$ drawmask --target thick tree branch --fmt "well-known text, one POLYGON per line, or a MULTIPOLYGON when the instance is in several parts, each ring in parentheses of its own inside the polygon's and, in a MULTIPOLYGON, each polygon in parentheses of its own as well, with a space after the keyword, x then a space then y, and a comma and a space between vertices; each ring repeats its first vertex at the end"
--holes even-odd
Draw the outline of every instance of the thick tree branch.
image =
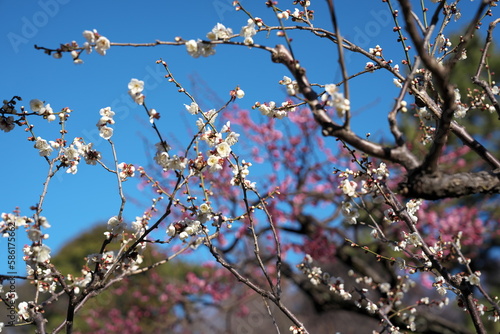
POLYGON ((465 173, 447 174, 443 172, 436 172, 432 174, 422 173, 420 170, 409 174, 407 180, 399 185, 401 194, 407 197, 414 198, 419 198, 433 200, 457 197, 480 193, 485 194, 496 194, 500 193, 500 169, 490 173, 485 171, 474 173, 465 173))
POLYGON ((300 91, 306 100, 313 114, 315 119, 321 126, 323 135, 336 137, 344 141, 355 148, 360 150, 371 156, 383 159, 400 164, 408 170, 418 167, 420 163, 416 157, 404 146, 388 147, 369 141, 358 136, 353 132, 339 125, 333 121, 327 113, 323 105, 318 99, 318 95, 312 88, 306 75, 306 70, 297 63, 292 57, 289 51, 282 45, 277 45, 272 56, 272 61, 278 63, 285 65, 290 71, 296 80, 300 91))

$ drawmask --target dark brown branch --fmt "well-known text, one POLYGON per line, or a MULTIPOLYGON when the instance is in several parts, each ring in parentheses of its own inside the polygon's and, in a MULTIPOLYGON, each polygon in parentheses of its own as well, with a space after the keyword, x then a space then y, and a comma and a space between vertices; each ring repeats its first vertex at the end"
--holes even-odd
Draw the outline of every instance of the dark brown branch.
MULTIPOLYGON (((452 121, 450 125, 451 130, 462 142, 462 143, 470 148, 480 157, 489 164, 492 169, 500 168, 500 161, 494 156, 480 143, 469 134, 463 126, 459 125, 456 121, 452 121)), ((440 119, 442 113, 440 108, 425 91, 413 90, 412 89, 412 93, 419 99, 424 102, 427 107, 432 113, 436 119, 440 119)))
POLYGON ((419 198, 431 200, 435 200, 439 199, 457 197, 480 193, 485 194, 496 194, 500 193, 500 170, 491 173, 484 171, 476 173, 464 173, 448 174, 441 172, 437 172, 432 174, 428 174, 417 171, 414 173, 410 173, 407 180, 399 185, 401 194, 407 197, 414 198, 419 198))
MULTIPOLYGON (((327 0, 331 16, 332 23, 334 28, 337 39, 337 45, 338 49, 339 57, 338 61, 341 68, 344 85, 344 91, 346 99, 350 99, 348 75, 344 57, 343 39, 340 33, 340 29, 338 25, 337 20, 335 9, 333 2, 333 0, 327 0)), ((346 110, 345 117, 345 127, 349 129, 350 123, 350 110, 346 110)))
MULTIPOLYGON (((448 140, 448 135, 450 128, 450 124, 453 118, 456 107, 454 99, 454 90, 449 83, 449 71, 427 52, 426 46, 424 40, 420 35, 414 21, 411 6, 409 1, 399 0, 405 18, 406 28, 420 57, 426 68, 430 70, 436 80, 437 86, 443 96, 443 104, 441 117, 438 124, 432 145, 420 168, 429 172, 436 172, 438 168, 438 160, 441 155, 445 145, 448 140)), ((444 2, 439 5, 443 6, 444 2)))
POLYGON ((472 82, 482 87, 496 111, 500 120, 500 106, 493 93, 489 85, 486 81, 480 79, 480 75, 483 68, 486 64, 486 59, 488 50, 491 45, 493 39, 492 37, 493 31, 496 26, 500 21, 500 17, 490 24, 487 34, 485 44, 482 51, 481 58, 476 74, 472 78, 472 82))
POLYGON ((360 150, 371 156, 383 159, 400 164, 408 170, 418 167, 420 163, 416 157, 403 146, 388 147, 369 141, 358 136, 353 132, 339 125, 332 120, 319 100, 318 95, 312 88, 306 75, 305 69, 298 64, 292 57, 288 50, 282 45, 277 45, 272 56, 272 61, 278 63, 285 65, 290 71, 296 80, 300 91, 306 100, 313 114, 315 119, 321 126, 323 135, 336 137, 344 141, 355 148, 360 150))

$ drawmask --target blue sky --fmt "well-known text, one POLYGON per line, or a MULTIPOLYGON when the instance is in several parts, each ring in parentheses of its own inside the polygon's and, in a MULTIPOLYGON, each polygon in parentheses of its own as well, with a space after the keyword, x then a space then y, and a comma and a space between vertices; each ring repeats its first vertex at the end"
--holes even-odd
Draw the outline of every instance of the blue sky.
MULTIPOLYGON (((273 64, 268 53, 243 47, 218 46, 216 56, 195 59, 190 57, 183 46, 177 47, 134 48, 112 47, 104 57, 96 53, 83 56, 84 64, 75 66, 67 55, 58 60, 34 49, 33 44, 52 48, 74 40, 83 44, 82 31, 96 29, 113 42, 152 42, 156 40, 172 40, 177 36, 187 39, 204 38, 218 21, 237 32, 246 24, 247 18, 244 13, 234 11, 230 0, 198 1, 100 1, 42 0, 28 2, 12 1, 0 2, 0 12, 4 13, 0 36, 2 48, 0 63, 3 79, 0 83, 1 98, 6 100, 17 94, 24 99, 20 104, 29 107, 29 100, 36 98, 50 103, 54 111, 68 106, 73 112, 67 126, 69 140, 78 136, 95 143, 107 163, 111 163, 109 145, 99 137, 96 126, 101 108, 109 106, 116 111, 113 140, 116 144, 119 162, 148 164, 141 137, 157 142, 142 108, 134 104, 127 94, 127 85, 131 78, 144 79, 148 106, 160 112, 163 117, 157 125, 168 138, 176 138, 182 143, 188 143, 187 133, 195 128, 194 121, 186 112, 182 104, 190 102, 164 79, 165 71, 154 62, 160 57, 167 62, 176 79, 190 89, 192 79, 202 86, 194 93, 203 98, 207 91, 215 91, 223 101, 227 101, 229 91, 239 85, 246 93, 245 98, 237 102, 241 108, 249 109, 257 101, 284 100, 285 94, 278 81, 289 72, 281 65, 273 64)), ((42 214, 47 217, 52 226, 47 244, 55 251, 80 232, 117 214, 119 201, 115 179, 100 168, 88 166, 82 162, 76 175, 61 173, 52 180, 42 214)), ((0 144, 2 185, 0 193, 0 212, 12 212, 17 205, 24 215, 31 215, 29 207, 37 203, 47 172, 47 163, 26 139, 28 135, 23 129, 17 128, 9 133, 0 133, 0 144)), ((337 1, 341 28, 345 37, 365 48, 381 44, 385 57, 399 62, 402 58, 387 7, 380 1, 337 1)), ((354 114, 353 127, 362 134, 368 132, 381 134, 386 124, 386 113, 398 91, 392 83, 392 77, 383 73, 375 73, 367 80, 362 76, 351 81, 352 99, 351 103, 354 114)), ((336 46, 304 32, 293 35, 296 56, 307 70, 311 82, 324 83, 340 82, 336 46)), ((264 1, 242 1, 243 5, 253 14, 275 25, 271 10, 264 5, 264 1)), ((58 138, 58 125, 38 118, 34 122, 36 134, 48 140, 58 138)), ((324 1, 312 1, 316 14, 314 24, 332 30, 324 1)), ((284 41, 274 35, 261 34, 254 38, 256 43, 273 46, 284 41)), ((349 74, 362 70, 366 61, 358 56, 348 56, 349 74)), ((145 209, 129 204, 124 213, 129 222, 145 209)), ((136 193, 134 181, 125 184, 126 193, 136 193)), ((295 9, 291 1, 280 1, 282 8, 295 9)), ((221 107, 205 98, 206 108, 221 107)), ((24 241, 19 230, 19 255, 24 241)), ((475 3, 463 2, 470 10, 475 3)), ((471 11, 464 10, 465 16, 471 11)))

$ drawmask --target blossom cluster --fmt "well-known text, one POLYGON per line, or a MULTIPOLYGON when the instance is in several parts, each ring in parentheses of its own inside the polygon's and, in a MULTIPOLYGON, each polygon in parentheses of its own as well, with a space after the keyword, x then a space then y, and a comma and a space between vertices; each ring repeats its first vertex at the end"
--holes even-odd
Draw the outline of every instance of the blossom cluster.
POLYGON ((318 266, 313 266, 313 258, 307 253, 304 260, 297 266, 308 278, 313 285, 324 285, 328 287, 330 291, 338 295, 345 300, 352 300, 352 294, 346 290, 344 282, 342 278, 338 277, 339 278, 332 277, 329 273, 325 272, 318 266))
POLYGON ((240 36, 244 37, 244 44, 249 45, 255 44, 254 43, 253 36, 255 35, 257 31, 255 26, 256 26, 254 19, 248 19, 247 24, 246 26, 243 26, 240 32, 240 36))
MULTIPOLYGON (((215 54, 215 44, 203 41, 200 39, 195 40, 191 39, 184 42, 187 51, 189 55, 195 58, 201 57, 207 57, 215 54)), ((207 35, 208 40, 213 41, 229 41, 234 35, 232 29, 225 27, 222 23, 217 23, 211 31, 207 35)), ((255 19, 248 19, 247 25, 242 27, 239 35, 244 37, 244 44, 251 46, 254 43, 253 36, 257 33, 255 19)))
POLYGON ((185 218, 175 223, 169 225, 167 229, 167 235, 171 237, 178 235, 179 239, 183 241, 187 239, 190 236, 195 236, 203 231, 203 226, 200 220, 194 219, 185 218))
POLYGON ((195 58, 197 58, 201 56, 206 57, 215 54, 215 48, 213 44, 206 43, 199 39, 197 40, 193 40, 193 39, 185 42, 186 49, 189 55, 195 58))
POLYGON ((49 262, 51 257, 50 254, 51 249, 46 245, 44 244, 35 244, 37 245, 30 246, 26 245, 23 249, 24 254, 23 259, 23 260, 29 264, 34 262, 37 263, 45 263, 49 262))
POLYGON ((133 177, 135 174, 135 168, 133 164, 121 163, 117 165, 120 171, 119 174, 120 179, 123 181, 127 179, 129 177, 133 177))
POLYGON ((87 30, 83 31, 83 36, 86 40, 84 47, 88 54, 92 52, 92 47, 95 47, 96 52, 103 56, 106 55, 106 51, 110 48, 110 40, 105 37, 101 35, 94 29, 93 31, 87 30))
POLYGON ((129 83, 128 86, 128 92, 131 97, 134 101, 136 103, 140 105, 144 104, 144 100, 145 96, 141 93, 144 89, 144 81, 133 78, 129 83))
POLYGON ((283 76, 283 79, 279 81, 280 84, 285 86, 287 91, 287 94, 293 96, 297 95, 298 90, 298 86, 296 81, 287 76, 283 76))
POLYGON ((336 112, 339 117, 344 117, 345 113, 350 110, 350 101, 344 97, 342 93, 338 91, 338 87, 334 84, 326 84, 325 87, 325 91, 327 94, 322 94, 322 100, 329 106, 335 108, 336 112))
POLYGON ((281 106, 277 107, 275 101, 271 101, 267 103, 261 103, 257 102, 253 108, 258 108, 262 115, 272 118, 282 119, 289 116, 289 112, 295 112, 296 108, 291 101, 282 102, 281 106))
POLYGON ((169 152, 170 148, 165 142, 160 142, 155 145, 157 150, 154 159, 156 163, 162 167, 164 171, 173 170, 182 170, 186 167, 187 163, 187 159, 184 157, 180 157, 176 155, 170 156, 169 152))
POLYGON ((40 115, 42 116, 50 122, 55 120, 56 118, 52 108, 51 108, 50 104, 43 104, 45 103, 38 99, 34 99, 30 101, 30 107, 32 111, 36 112, 40 115))
MULTIPOLYGON (((83 156, 87 164, 95 165, 98 160, 101 159, 101 154, 92 148, 93 143, 85 144, 81 137, 74 138, 73 142, 69 145, 65 146, 66 142, 60 139, 53 141, 48 141, 38 136, 35 140, 34 138, 35 143, 34 147, 39 150, 39 155, 47 157, 51 155, 54 149, 59 150, 59 154, 57 158, 61 163, 63 167, 67 167, 66 173, 76 174, 78 165, 82 156, 83 156)), ((102 127, 101 128, 102 133, 105 134, 107 130, 102 127)), ((112 132, 112 129, 108 128, 112 132)))
POLYGON ((100 113, 101 117, 96 125, 99 130, 99 132, 100 136, 106 140, 108 140, 112 137, 113 133, 113 128, 112 128, 107 125, 111 125, 115 123, 113 117, 115 114, 111 109, 110 107, 108 107, 100 109, 100 113))

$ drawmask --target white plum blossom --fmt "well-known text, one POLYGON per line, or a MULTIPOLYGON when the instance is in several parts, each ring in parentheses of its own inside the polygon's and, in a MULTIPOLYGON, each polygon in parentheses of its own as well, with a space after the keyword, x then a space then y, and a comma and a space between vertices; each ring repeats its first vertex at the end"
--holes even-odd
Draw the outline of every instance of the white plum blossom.
POLYGON ((291 15, 292 17, 297 19, 301 19, 302 14, 298 8, 294 8, 294 12, 291 15))
POLYGON ((321 282, 322 275, 323 273, 321 268, 316 266, 312 268, 308 274, 308 277, 310 281, 313 285, 319 285, 321 282))
POLYGON ((445 281, 443 276, 439 276, 435 278, 435 282, 433 284, 436 288, 438 293, 443 296, 444 295, 448 292, 447 291, 444 285, 445 285, 445 281))
POLYGON ((119 170, 120 168, 119 176, 122 181, 126 180, 128 176, 129 177, 133 177, 135 174, 135 168, 132 164, 120 163, 118 166, 119 170))
POLYGON ((230 121, 227 121, 222 127, 220 131, 222 133, 228 132, 232 131, 230 129, 230 121))
POLYGON ((119 234, 124 231, 125 227, 126 227, 125 224, 121 218, 118 218, 118 216, 114 216, 110 218, 107 223, 108 229, 111 232, 115 234, 119 234))
POLYGON ((184 157, 180 157, 176 155, 174 155, 170 160, 167 169, 180 170, 184 170, 182 169, 186 168, 187 163, 187 159, 184 157))
POLYGON ((420 199, 412 199, 406 203, 406 206, 407 212, 410 217, 413 221, 415 224, 418 220, 418 216, 417 218, 416 213, 420 207, 421 203, 422 205, 422 200, 420 199))
POLYGON ((49 261, 50 259, 50 253, 51 249, 47 246, 43 244, 42 245, 32 246, 33 247, 27 246, 26 245, 23 249, 24 255, 25 253, 25 258, 31 259, 39 263, 45 263, 49 261))
POLYGON ((193 115, 198 114, 199 110, 199 107, 197 103, 195 102, 193 102, 189 105, 184 104, 185 107, 188 112, 193 115))
POLYGON ((378 310, 378 306, 372 302, 370 301, 369 301, 366 307, 366 308, 368 312, 373 314, 374 313, 378 310))
POLYGON ((196 220, 188 220, 188 223, 184 230, 184 231, 190 235, 194 235, 201 231, 201 225, 200 221, 196 220))
POLYGON ((202 203, 199 208, 201 212, 205 214, 210 212, 211 210, 210 206, 206 203, 202 203))
POLYGON ((381 283, 379 286, 380 291, 384 293, 388 293, 389 292, 391 288, 391 284, 386 282, 385 283, 381 283))
POLYGON ((49 156, 52 152, 53 150, 45 139, 40 138, 42 137, 37 137, 34 147, 39 150, 40 157, 41 156, 49 156))
POLYGON ((204 43, 200 40, 194 41, 196 40, 190 40, 185 43, 188 54, 195 58, 197 58, 201 56, 206 57, 215 54, 215 45, 210 44, 208 43, 204 43))
POLYGON ((77 168, 79 161, 75 160, 70 162, 69 161, 69 166, 67 170, 66 169, 66 173, 71 174, 76 174, 78 170, 77 168))
POLYGON ((288 19, 290 15, 289 11, 283 11, 279 13, 278 12, 277 17, 280 19, 288 20, 286 19, 288 19))
POLYGON ((98 162, 97 161, 101 159, 101 155, 99 151, 92 149, 93 144, 91 143, 90 143, 86 145, 83 144, 79 141, 75 139, 74 143, 78 150, 79 154, 83 156, 87 164, 94 165, 98 162))
POLYGON ((26 321, 30 319, 30 317, 28 309, 29 306, 27 302, 22 302, 18 304, 18 316, 21 321, 26 321))
MULTIPOLYGON (((17 227, 23 227, 27 226, 27 218, 25 217, 15 216, 14 220, 16 228, 17 227)), ((13 216, 12 213, 11 215, 13 216)))
POLYGON ((137 93, 141 93, 144 89, 144 81, 136 79, 137 78, 132 78, 128 85, 128 87, 129 91, 133 94, 137 93))
POLYGON ((48 221, 46 217, 42 216, 39 216, 38 220, 38 224, 39 223, 41 227, 48 228, 52 227, 51 226, 48 221))
POLYGON ((466 280, 472 285, 480 286, 480 279, 481 273, 478 271, 476 271, 476 272, 466 277, 466 280))
POLYGON ((240 36, 244 37, 244 44, 249 45, 253 44, 254 42, 252 37, 256 34, 255 23, 253 19, 249 18, 246 26, 243 26, 240 32, 240 36))
POLYGON ((345 114, 345 112, 350 110, 350 101, 344 97, 343 93, 338 91, 338 87, 334 84, 326 84, 325 87, 325 91, 327 94, 322 94, 322 101, 326 102, 327 105, 335 108, 339 117, 343 117, 345 114))
POLYGON ((212 172, 215 172, 222 169, 221 160, 222 159, 218 156, 214 155, 210 155, 207 160, 207 164, 210 168, 208 169, 212 172))
POLYGON ((30 106, 31 110, 35 112, 39 112, 43 107, 44 109, 44 102, 38 99, 32 99, 30 102, 30 106))
POLYGON ((372 173, 376 175, 377 179, 381 180, 388 177, 389 176, 389 172, 387 168, 387 165, 383 162, 381 162, 378 168, 372 170, 372 173))
POLYGON ((106 55, 106 51, 110 48, 110 42, 106 37, 102 36, 101 36, 97 39, 95 49, 96 47, 96 52, 97 52, 101 55, 106 55))
POLYGON ((467 50, 465 49, 463 49, 459 58, 459 60, 463 60, 467 59, 467 50))
POLYGON ((430 112, 426 109, 428 108, 424 106, 425 107, 418 108, 417 111, 418 116, 421 118, 429 119, 431 116, 430 112))
MULTIPOLYGON (((218 115, 216 109, 212 109, 206 112, 203 112, 204 118, 199 118, 196 122, 196 124, 199 130, 200 130, 204 129, 207 123, 213 125, 218 115)), ((215 140, 221 138, 219 133, 218 135, 217 133, 216 138, 212 134, 211 130, 207 130, 203 136, 202 135, 202 140, 205 140, 210 146, 214 146, 216 144, 215 140)))
POLYGON ((9 132, 15 128, 15 126, 14 117, 12 116, 4 117, 6 116, 1 116, 0 119, 0 130, 4 131, 5 132, 9 132))
POLYGON ((200 55, 204 57, 207 57, 211 55, 215 54, 215 45, 206 43, 200 42, 198 47, 200 55))
POLYGON ((231 28, 226 28, 223 24, 219 23, 217 23, 215 27, 212 30, 212 31, 207 34, 207 38, 213 41, 218 40, 225 40, 229 39, 232 34, 233 36, 233 32, 231 28))
POLYGON ((357 223, 357 218, 359 217, 359 213, 357 209, 358 208, 355 208, 351 202, 347 201, 343 201, 342 204, 342 213, 346 219, 346 222, 353 225, 357 223))
POLYGON ((229 145, 233 145, 237 143, 239 138, 240 134, 239 134, 235 132, 230 132, 228 136, 227 136, 225 140, 229 145))
POLYGON ((468 110, 465 105, 461 102, 461 95, 459 90, 458 88, 454 90, 455 98, 455 102, 457 106, 457 109, 455 110, 454 117, 457 118, 463 118, 465 117, 468 110))
POLYGON ((159 119, 160 117, 160 113, 157 112, 156 109, 152 108, 148 110, 149 119, 151 124, 153 124, 155 119, 159 119))
POLYGON ((250 174, 249 167, 253 165, 249 162, 244 161, 246 160, 242 160, 241 166, 234 166, 232 170, 233 174, 233 178, 231 179, 230 184, 234 186, 238 186, 242 184, 242 183, 249 189, 255 189, 256 184, 255 182, 251 182, 245 178, 250 174))
POLYGON ((381 45, 376 45, 375 48, 369 48, 369 53, 370 53, 375 56, 377 57, 381 57, 382 55, 382 51, 383 49, 379 46, 381 45))
POLYGON ((87 40, 87 43, 95 43, 96 39, 96 35, 97 31, 96 30, 92 31, 88 30, 86 30, 82 33, 83 37, 87 40))
POLYGON ((260 104, 259 109, 262 115, 266 116, 271 114, 272 117, 272 112, 276 107, 276 103, 273 101, 270 102, 266 104, 260 104))
POLYGON ((458 104, 457 107, 456 112, 455 110, 454 117, 457 118, 464 118, 466 115, 467 110, 468 112, 468 108, 465 108, 462 104, 458 104))
POLYGON ((187 159, 184 157, 180 157, 176 155, 170 156, 168 152, 171 148, 165 143, 160 143, 162 142, 156 144, 157 151, 155 155, 154 159, 158 165, 162 167, 164 171, 173 170, 183 170, 187 165, 187 159))
POLYGON ((256 102, 253 108, 258 108, 262 115, 267 116, 273 118, 284 119, 282 118, 287 117, 289 112, 295 112, 296 108, 291 101, 282 102, 281 107, 276 107, 276 103, 274 101, 270 101, 270 102, 262 104, 258 102, 256 102))
POLYGON ((136 103, 140 105, 142 105, 145 97, 142 93, 144 89, 144 81, 133 78, 129 83, 128 86, 129 89, 128 92, 131 97, 134 101, 136 103))
POLYGON ((197 57, 199 56, 198 49, 198 42, 194 40, 190 40, 185 43, 185 44, 188 54, 196 58, 197 57))
POLYGON ((144 215, 143 217, 136 217, 136 220, 131 223, 131 226, 132 228, 135 232, 137 236, 141 235, 145 232, 148 227, 147 222, 147 220, 144 215))
POLYGON ((157 164, 165 168, 167 168, 163 166, 167 166, 170 158, 168 152, 164 151, 157 151, 157 152, 154 158, 157 164))
POLYGON ((100 109, 100 112, 99 112, 101 116, 106 117, 112 118, 115 114, 111 109, 111 107, 108 107, 100 109))
POLYGON ((113 129, 109 127, 105 126, 101 126, 99 130, 99 135, 106 140, 108 140, 112 137, 113 133, 113 129))
MULTIPOLYGON (((101 117, 96 125, 98 127, 100 136, 105 139, 108 140, 112 137, 113 133, 113 129, 107 126, 109 124, 114 124, 114 121, 112 117, 116 114, 109 108, 111 107, 108 107, 100 109, 100 113, 101 117)), ((100 159, 100 154, 99 157, 100 159)))
POLYGON ((231 148, 229 144, 225 141, 217 145, 216 149, 219 156, 224 158, 229 156, 231 152, 231 148))
POLYGON ((72 145, 62 149, 62 153, 65 157, 66 159, 71 160, 75 160, 79 159, 79 154, 77 149, 72 145))
POLYGON ((174 225, 172 224, 170 224, 167 229, 167 231, 166 231, 168 236, 172 237, 176 235, 176 229, 174 225))
POLYGON ((169 225, 166 232, 168 236, 173 237, 177 235, 179 236, 179 239, 183 241, 189 237, 198 234, 203 230, 203 226, 199 220, 195 220, 186 218, 171 225, 169 225))
POLYGON ((349 196, 350 197, 356 197, 356 191, 357 183, 353 181, 349 181, 348 179, 343 179, 345 180, 342 180, 340 187, 345 195, 349 196))
POLYGON ((42 116, 50 122, 55 120, 56 118, 50 105, 50 104, 45 105, 41 100, 37 99, 34 99, 30 101, 30 108, 35 112, 42 116))
POLYGON ((407 234, 403 232, 406 240, 408 244, 410 244, 416 247, 423 245, 420 237, 419 234, 415 232, 410 234, 407 234))
POLYGON ((21 227, 26 227, 28 224, 29 219, 25 216, 18 216, 11 213, 3 213, 2 212, 1 217, 3 221, 0 222, 0 226, 6 226, 4 225, 14 224, 16 228, 21 227))
POLYGON ((454 113, 455 118, 464 118, 467 112, 468 108, 466 108, 462 105, 461 104, 457 105, 457 110, 455 110, 455 115, 454 113))
POLYGON ((488 316, 488 320, 495 322, 499 322, 500 320, 500 315, 496 312, 494 312, 494 313, 488 316))
POLYGON ((235 96, 239 99, 243 98, 245 96, 245 92, 241 89, 238 86, 235 91, 235 96))
POLYGON ((442 52, 448 51, 448 46, 449 48, 452 44, 451 41, 442 34, 439 34, 436 38, 436 47, 442 52))
POLYGON ((279 81, 280 84, 285 85, 287 90, 287 94, 294 96, 297 94, 298 87, 297 82, 293 80, 289 77, 287 76, 283 76, 283 79, 279 81))

